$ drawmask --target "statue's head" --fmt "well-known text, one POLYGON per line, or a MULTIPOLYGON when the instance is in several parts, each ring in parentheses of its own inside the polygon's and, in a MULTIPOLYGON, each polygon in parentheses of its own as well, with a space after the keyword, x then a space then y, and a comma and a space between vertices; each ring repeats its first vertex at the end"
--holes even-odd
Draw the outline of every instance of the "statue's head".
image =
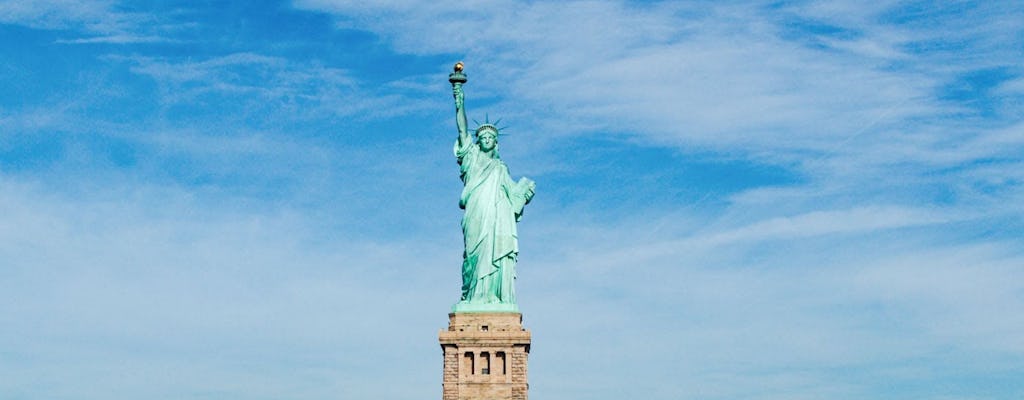
POLYGON ((497 137, 499 134, 499 130, 496 126, 489 123, 486 123, 479 126, 476 131, 477 141, 482 151, 490 151, 496 148, 497 144, 497 137))

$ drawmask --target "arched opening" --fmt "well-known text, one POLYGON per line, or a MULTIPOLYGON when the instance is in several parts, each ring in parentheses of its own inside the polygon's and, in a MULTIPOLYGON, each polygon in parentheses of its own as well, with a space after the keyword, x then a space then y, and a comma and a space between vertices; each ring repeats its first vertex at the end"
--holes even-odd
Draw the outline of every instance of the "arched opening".
POLYGON ((475 355, 471 352, 465 352, 462 362, 461 375, 471 375, 475 374, 475 355))
POLYGON ((503 375, 507 373, 506 354, 505 352, 497 352, 495 355, 494 365, 493 368, 496 374, 503 375))
POLYGON ((482 352, 481 355, 481 374, 485 375, 489 375, 491 371, 491 367, 490 352, 482 352))

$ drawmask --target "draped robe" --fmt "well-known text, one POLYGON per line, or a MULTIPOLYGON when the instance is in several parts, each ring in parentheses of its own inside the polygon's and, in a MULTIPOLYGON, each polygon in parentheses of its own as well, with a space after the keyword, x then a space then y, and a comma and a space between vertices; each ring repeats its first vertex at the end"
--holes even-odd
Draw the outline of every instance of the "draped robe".
POLYGON ((460 303, 486 304, 497 303, 515 304, 514 284, 518 247, 516 222, 521 218, 524 205, 527 201, 524 184, 513 182, 506 166, 497 155, 495 149, 493 157, 479 149, 479 144, 468 141, 460 147, 457 140, 454 151, 460 166, 461 178, 464 184, 459 204, 465 211, 462 221, 465 249, 464 254, 462 295, 460 303))

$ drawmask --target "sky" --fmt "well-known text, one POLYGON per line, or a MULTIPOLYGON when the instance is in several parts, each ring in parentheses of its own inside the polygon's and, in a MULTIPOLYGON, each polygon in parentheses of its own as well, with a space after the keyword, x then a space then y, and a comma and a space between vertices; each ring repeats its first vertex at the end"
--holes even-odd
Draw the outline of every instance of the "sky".
POLYGON ((0 1, 0 398, 13 400, 208 399, 440 399, 442 359, 437 337, 459 295, 462 246, 459 173, 451 147, 457 135, 448 74, 456 60, 466 64, 466 107, 471 121, 502 120, 501 155, 516 180, 523 175, 537 181, 537 193, 519 225, 518 301, 533 340, 529 364, 530 397, 535 400, 672 399, 1024 399, 1024 77, 1024 4, 1018 1, 724 1, 383 1, 305 0, 290 2, 57 1, 0 1))

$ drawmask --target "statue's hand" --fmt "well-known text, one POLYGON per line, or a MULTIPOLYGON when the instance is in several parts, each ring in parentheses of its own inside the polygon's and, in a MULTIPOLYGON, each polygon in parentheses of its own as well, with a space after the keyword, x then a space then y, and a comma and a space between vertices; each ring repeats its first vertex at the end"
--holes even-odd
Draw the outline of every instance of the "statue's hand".
POLYGON ((527 178, 523 177, 520 181, 520 185, 524 186, 524 190, 523 192, 525 200, 528 202, 531 200, 535 193, 536 186, 535 182, 527 178))
POLYGON ((456 100, 460 101, 464 100, 464 94, 461 85, 455 84, 457 85, 453 85, 453 95, 456 100))

